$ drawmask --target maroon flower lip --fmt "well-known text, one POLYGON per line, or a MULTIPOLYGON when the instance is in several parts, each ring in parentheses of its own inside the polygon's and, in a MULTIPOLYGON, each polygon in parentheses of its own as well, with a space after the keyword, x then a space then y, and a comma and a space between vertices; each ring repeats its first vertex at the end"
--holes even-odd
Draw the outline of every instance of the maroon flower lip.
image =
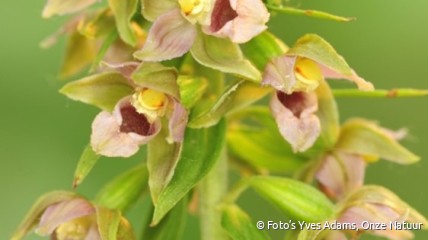
POLYGON ((210 29, 211 31, 216 32, 222 28, 226 23, 236 18, 238 15, 236 11, 232 9, 231 5, 229 0, 217 0, 214 7, 211 18, 211 22, 210 29))
POLYGON ((154 128, 153 130, 152 124, 149 123, 146 117, 142 114, 138 113, 134 107, 130 105, 129 105, 120 109, 121 114, 122 118, 122 123, 120 126, 120 131, 123 132, 128 133, 133 132, 143 136, 147 136, 153 134, 154 128))

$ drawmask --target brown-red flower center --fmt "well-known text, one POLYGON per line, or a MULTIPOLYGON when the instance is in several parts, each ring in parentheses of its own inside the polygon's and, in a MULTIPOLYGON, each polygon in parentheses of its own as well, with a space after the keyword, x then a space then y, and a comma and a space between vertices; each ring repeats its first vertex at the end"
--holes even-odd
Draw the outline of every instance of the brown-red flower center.
POLYGON ((130 105, 122 108, 120 110, 122 118, 122 123, 120 127, 120 131, 126 133, 133 132, 143 136, 147 136, 153 133, 153 131, 152 124, 149 123, 146 117, 142 114, 138 113, 134 107, 130 105))
POLYGON ((222 28, 226 23, 232 20, 238 16, 238 15, 235 10, 233 10, 230 4, 229 0, 217 0, 215 3, 213 11, 211 17, 211 21, 210 30, 214 32, 216 32, 222 28))

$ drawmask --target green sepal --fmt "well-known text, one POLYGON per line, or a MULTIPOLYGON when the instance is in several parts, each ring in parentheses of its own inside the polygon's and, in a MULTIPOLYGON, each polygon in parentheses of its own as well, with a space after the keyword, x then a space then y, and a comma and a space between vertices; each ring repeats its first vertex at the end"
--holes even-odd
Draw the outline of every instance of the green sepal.
POLYGON ((119 73, 113 72, 106 72, 108 73, 103 73, 92 75, 76 81, 70 82, 60 89, 60 93, 64 94, 70 99, 83 102, 100 108, 106 111, 112 111, 119 100, 124 97, 133 93, 134 89, 129 85, 125 77, 119 73))
POLYGON ((181 103, 185 108, 189 109, 193 107, 202 97, 207 89, 208 83, 206 79, 201 77, 185 76, 181 75, 177 80, 177 82, 179 86, 180 91, 181 103))
POLYGON ((11 240, 19 240, 26 236, 30 230, 36 226, 41 216, 47 207, 60 202, 72 199, 78 197, 77 193, 65 191, 54 191, 45 194, 38 199, 32 207, 13 235, 12 234, 11 240))
POLYGON ((101 239, 106 240, 116 240, 117 238, 117 234, 119 227, 121 216, 121 214, 119 210, 115 210, 100 206, 96 206, 96 214, 97 224, 99 232, 101 239))
POLYGON ((222 207, 221 212, 222 210, 222 215, 221 224, 224 230, 228 233, 229 237, 233 240, 266 240, 270 239, 266 232, 257 229, 255 224, 245 212, 235 205, 228 205, 222 207))
POLYGON ((139 165, 123 173, 116 177, 104 186, 97 194, 95 201, 98 205, 106 207, 112 209, 117 209, 121 211, 125 211, 136 202, 141 195, 147 188, 148 178, 148 173, 146 165, 139 165))
POLYGON ((301 15, 315 18, 329 20, 341 22, 348 22, 352 21, 356 19, 355 17, 346 17, 340 16, 325 12, 317 10, 309 10, 299 9, 291 7, 279 6, 274 6, 278 4, 268 4, 267 7, 270 10, 280 13, 295 15, 301 15))
POLYGON ((156 20, 159 16, 175 8, 179 8, 178 1, 174 0, 141 0, 141 8, 142 6, 141 12, 145 19, 152 21, 156 20))
POLYGON ((348 121, 343 125, 340 133, 340 137, 335 147, 336 149, 347 152, 362 155, 373 157, 378 157, 401 164, 411 164, 420 160, 420 158, 402 146, 391 136, 383 129, 379 127, 376 123, 362 119, 353 119, 348 121))
POLYGON ((237 75, 249 80, 259 83, 261 80, 261 74, 259 71, 249 60, 245 59, 238 45, 233 43, 229 39, 215 37, 204 34, 199 31, 192 47, 190 51, 195 60, 203 65, 220 71, 225 73, 229 73, 237 75))
POLYGON ((114 28, 114 19, 109 8, 105 8, 94 13, 86 15, 79 23, 77 28, 80 34, 90 39, 94 39, 108 35, 114 28))
POLYGON ((264 31, 264 32, 251 39, 250 41, 242 45, 241 46, 244 54, 260 71, 264 71, 266 64, 272 59, 279 56, 283 55, 289 48, 279 39, 269 31, 264 31))
POLYGON ((195 129, 187 128, 186 130, 181 157, 178 163, 173 177, 169 183, 160 194, 157 201, 152 222, 152 226, 157 225, 172 208, 199 182, 203 177, 207 175, 219 158, 225 142, 226 125, 224 120, 212 127, 201 129, 195 129))
POLYGON ((136 35, 132 27, 131 22, 133 15, 137 12, 138 0, 109 0, 109 5, 115 17, 116 26, 118 31, 119 35, 124 42, 132 46, 136 46, 137 40, 136 35))
POLYGON ((139 86, 148 88, 163 92, 177 99, 180 99, 180 93, 179 88, 177 82, 178 73, 176 69, 172 67, 166 67, 158 63, 154 63, 146 62, 141 64, 133 73, 131 77, 134 82, 139 86))
POLYGON ((122 217, 119 224, 117 235, 117 240, 135 240, 137 239, 133 230, 132 226, 128 220, 122 217))
MULTIPOLYGON (((158 225, 154 226, 150 226, 150 218, 147 218, 147 223, 145 223, 145 227, 143 231, 143 235, 142 239, 159 240, 177 240, 182 239, 187 219, 187 210, 188 198, 184 197, 164 218, 158 225)), ((151 212, 153 213, 154 208, 151 212)))
MULTIPOLYGON (((171 180, 174 174, 177 165, 180 159, 180 155, 182 150, 182 144, 178 142, 174 142, 170 143, 167 141, 168 133, 167 128, 162 128, 158 135, 148 143, 147 154, 147 165, 149 173, 149 182, 150 191, 152 198, 153 202, 156 204, 159 195, 162 191, 168 184, 171 180)), ((167 124, 166 122, 164 126, 167 124)))
POLYGON ((308 222, 319 222, 327 220, 334 216, 334 206, 326 196, 318 190, 310 185, 299 181, 285 178, 261 176, 259 177, 254 177, 250 184, 257 192, 281 210, 289 217, 294 220, 300 220, 308 222))
MULTIPOLYGON (((222 94, 216 100, 211 102, 209 107, 205 105, 205 108, 197 108, 192 112, 188 126, 192 128, 199 128, 208 127, 218 123, 222 117, 228 114, 243 108, 252 104, 259 100, 265 96, 272 91, 270 88, 265 88, 261 87, 257 84, 253 83, 244 80, 236 81, 226 88, 222 94), (196 110, 202 110, 202 112, 194 111, 196 110)), ((203 104, 207 104, 204 101, 203 104)))
POLYGON ((86 37, 79 33, 76 31, 71 33, 68 39, 65 55, 60 71, 60 79, 66 79, 82 71, 89 66, 96 56, 97 48, 95 41, 86 37))
POLYGON ((99 155, 93 151, 92 147, 88 144, 85 148, 80 158, 77 166, 75 170, 73 184, 73 188, 75 188, 83 182, 86 177, 90 172, 100 158, 100 155, 99 155))
POLYGON ((230 115, 230 126, 227 135, 228 147, 232 154, 240 160, 245 162, 257 169, 262 169, 277 173, 290 173, 302 167, 308 160, 301 154, 295 154, 292 150, 290 144, 287 143, 280 134, 270 111, 267 107, 253 106, 239 111, 230 115))

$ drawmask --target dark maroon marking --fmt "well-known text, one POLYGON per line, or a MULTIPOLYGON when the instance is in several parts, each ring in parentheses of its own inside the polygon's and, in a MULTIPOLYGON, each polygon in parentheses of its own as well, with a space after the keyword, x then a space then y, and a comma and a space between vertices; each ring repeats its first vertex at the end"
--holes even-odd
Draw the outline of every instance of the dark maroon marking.
POLYGON ((210 30, 214 32, 216 32, 222 28, 226 23, 232 20, 238 16, 238 15, 232 8, 230 4, 229 0, 217 0, 214 7, 211 17, 211 21, 210 30))
POLYGON ((277 96, 280 102, 295 115, 296 117, 300 117, 300 115, 307 107, 305 93, 301 92, 295 92, 291 94, 287 94, 283 92, 279 91, 278 90, 277 95, 277 96))
POLYGON ((137 112, 133 106, 127 106, 120 109, 120 110, 122 117, 122 123, 120 127, 120 131, 126 133, 133 132, 143 136, 147 136, 151 134, 152 132, 152 126, 144 115, 137 112))

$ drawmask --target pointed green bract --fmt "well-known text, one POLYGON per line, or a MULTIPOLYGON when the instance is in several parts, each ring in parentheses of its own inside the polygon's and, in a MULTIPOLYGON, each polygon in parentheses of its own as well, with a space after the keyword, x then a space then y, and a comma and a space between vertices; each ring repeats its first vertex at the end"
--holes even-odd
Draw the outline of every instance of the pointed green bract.
POLYGON ((168 212, 209 172, 218 159, 225 143, 225 139, 226 125, 224 120, 212 127, 203 129, 193 129, 189 128, 186 130, 182 153, 173 177, 169 183, 160 194, 157 201, 152 222, 152 225, 157 225, 168 212))
POLYGON ((339 55, 333 47, 325 40, 319 36, 315 34, 307 34, 302 37, 298 39, 296 43, 286 54, 289 55, 304 57, 308 58, 314 61, 338 72, 346 76, 353 76, 353 71, 341 55, 339 55))
POLYGON ((251 62, 245 59, 238 45, 233 43, 229 40, 224 38, 219 38, 203 34, 199 31, 194 43, 190 51, 195 60, 203 65, 223 72, 237 75, 258 83, 261 81, 261 74, 251 62))
POLYGON ((188 126, 194 128, 208 127, 213 125, 217 123, 222 117, 228 114, 243 108, 250 105, 259 100, 271 92, 271 88, 263 88, 258 85, 244 80, 240 80, 235 82, 225 89, 221 96, 210 106, 205 108, 199 108, 205 110, 198 114, 195 110, 191 116, 188 126))
POLYGON ((97 206, 96 209, 96 215, 98 228, 101 239, 106 240, 116 240, 119 227, 121 219, 121 214, 119 210, 114 210, 99 206, 97 206))
POLYGON ((147 163, 149 174, 149 181, 150 191, 152 198, 153 202, 156 204, 159 195, 165 187, 169 183, 173 176, 178 162, 180 160, 180 156, 182 148, 182 144, 178 142, 169 143, 166 139, 168 137, 168 133, 167 128, 162 128, 158 135, 152 140, 148 144, 148 148, 147 163))
POLYGON ((201 99, 207 88, 208 84, 205 78, 200 77, 184 76, 179 76, 177 82, 179 86, 180 90, 181 103, 185 108, 189 109, 191 108, 201 99))
POLYGON ((271 33, 269 31, 265 31, 252 39, 248 42, 242 45, 242 49, 244 54, 260 71, 264 71, 266 65, 270 60, 283 54, 289 49, 281 40, 277 38, 271 33))
POLYGON ((81 156, 75 171, 74 176, 73 187, 75 188, 83 182, 83 181, 95 165, 100 157, 101 156, 95 153, 90 145, 87 145, 84 150, 81 156))
POLYGON ((182 239, 182 238, 186 224, 187 216, 187 203, 188 205, 187 197, 184 197, 165 217, 159 224, 153 227, 150 226, 150 218, 148 218, 148 222, 146 222, 145 227, 143 231, 143 235, 142 239, 159 240, 178 240, 182 239))
POLYGON ((135 46, 137 41, 136 36, 132 27, 131 22, 133 15, 137 12, 138 0, 109 0, 109 5, 113 12, 115 16, 116 24, 119 34, 122 40, 126 43, 132 46, 135 46))
POLYGON ((291 7, 277 6, 271 5, 267 5, 268 9, 272 10, 276 12, 281 13, 296 15, 302 15, 316 18, 335 21, 342 22, 349 22, 354 20, 357 18, 351 17, 344 17, 331 14, 326 12, 315 10, 309 10, 299 9, 291 7))
POLYGON ((333 217, 334 210, 334 206, 325 195, 310 185, 295 180, 284 178, 259 176, 261 177, 254 177, 250 184, 258 193, 284 212, 289 218, 296 220, 302 220, 308 222, 319 222, 327 220, 333 217))
POLYGON ((240 160, 250 164, 253 168, 267 170, 276 173, 290 173, 302 167, 308 160, 300 154, 296 154, 292 151, 291 147, 283 138, 278 131, 278 128, 268 108, 259 106, 260 107, 252 107, 241 110, 235 113, 230 116, 231 124, 227 134, 228 146, 232 154, 240 160))
POLYGON ((250 219, 250 217, 242 210, 238 206, 234 205, 230 205, 222 207, 222 219, 221 223, 223 228, 227 231, 232 240, 265 240, 270 239, 267 234, 263 231, 256 228, 256 223, 250 219))
POLYGON ((30 230, 36 226, 41 216, 46 208, 56 203, 72 199, 78 196, 75 192, 59 191, 54 191, 46 194, 40 197, 32 207, 13 235, 12 234, 11 240, 19 240, 26 236, 30 230))
POLYGON ((87 104, 93 105, 107 111, 112 111, 117 102, 122 98, 133 93, 134 89, 130 86, 125 78, 121 74, 114 72, 109 72, 105 73, 101 73, 86 77, 80 80, 74 81, 67 84, 59 91, 71 99, 83 102, 87 104))
POLYGON ((180 99, 180 95, 179 88, 177 82, 178 73, 176 69, 172 67, 166 67, 159 63, 155 63, 145 62, 140 65, 133 73, 131 77, 139 86, 148 88, 163 92, 177 99, 180 99))
POLYGON ((420 158, 399 144, 397 140, 396 140, 383 129, 376 124, 367 120, 361 119, 353 119, 345 123, 342 127, 339 139, 336 148, 343 151, 362 155, 379 157, 387 160, 401 164, 411 164, 417 162, 420 158))
POLYGON ((146 165, 140 165, 123 173, 115 178, 103 187, 97 194, 95 202, 99 205, 112 209, 117 209, 122 211, 126 211, 129 207, 133 205, 147 188, 148 180, 148 173, 146 165))

